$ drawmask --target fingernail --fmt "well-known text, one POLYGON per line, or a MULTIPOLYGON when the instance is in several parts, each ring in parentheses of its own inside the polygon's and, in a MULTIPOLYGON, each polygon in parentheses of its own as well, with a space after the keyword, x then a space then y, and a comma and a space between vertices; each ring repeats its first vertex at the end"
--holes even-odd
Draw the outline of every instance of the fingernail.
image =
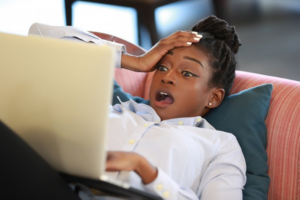
POLYGON ((202 38, 204 36, 197 34, 196 36, 200 38, 202 38))
POLYGON ((193 34, 198 35, 198 32, 192 31, 193 34))
POLYGON ((188 46, 189 45, 193 44, 191 42, 187 42, 188 46))
POLYGON ((200 40, 199 36, 198 38, 194 38, 194 40, 199 41, 200 40))

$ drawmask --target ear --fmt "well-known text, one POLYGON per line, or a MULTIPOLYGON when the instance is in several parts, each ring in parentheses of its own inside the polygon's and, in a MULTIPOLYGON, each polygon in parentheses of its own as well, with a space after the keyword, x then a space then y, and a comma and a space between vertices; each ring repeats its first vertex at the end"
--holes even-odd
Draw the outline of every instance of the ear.
POLYGON ((225 90, 222 88, 216 88, 214 89, 213 89, 209 99, 208 100, 207 106, 206 107, 210 109, 212 109, 218 107, 222 102, 225 96, 225 90))

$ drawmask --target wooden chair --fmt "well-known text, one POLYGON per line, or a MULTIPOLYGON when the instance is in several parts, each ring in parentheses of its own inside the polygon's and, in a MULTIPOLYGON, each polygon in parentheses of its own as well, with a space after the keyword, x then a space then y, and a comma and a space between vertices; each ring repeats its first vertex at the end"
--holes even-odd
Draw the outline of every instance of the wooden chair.
MULTIPOLYGON (((141 46, 142 36, 142 30, 145 29, 149 32, 152 44, 154 44, 159 40, 155 21, 155 9, 161 6, 171 3, 176 2, 181 0, 82 0, 85 1, 99 3, 114 5, 130 7, 135 8, 137 12, 138 29, 138 33, 139 43, 141 46)), ((65 9, 67 25, 72 25, 72 4, 77 0, 65 0, 65 9)))

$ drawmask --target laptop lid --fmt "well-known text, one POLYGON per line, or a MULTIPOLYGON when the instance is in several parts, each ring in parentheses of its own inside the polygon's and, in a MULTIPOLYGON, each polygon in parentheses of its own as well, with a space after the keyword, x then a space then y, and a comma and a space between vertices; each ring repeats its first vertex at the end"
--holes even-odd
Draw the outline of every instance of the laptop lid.
POLYGON ((87 178, 98 179, 105 170, 105 162, 106 158, 105 149, 105 135, 107 128, 109 105, 111 101, 114 69, 114 53, 109 47, 31 36, 29 37, 0 33, 0 120, 9 126, 50 164, 57 170, 69 174, 87 178))

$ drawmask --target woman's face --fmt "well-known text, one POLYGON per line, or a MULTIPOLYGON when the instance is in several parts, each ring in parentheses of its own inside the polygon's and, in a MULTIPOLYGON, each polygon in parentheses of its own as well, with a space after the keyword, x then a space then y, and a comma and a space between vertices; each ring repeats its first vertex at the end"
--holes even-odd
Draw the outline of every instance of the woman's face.
POLYGON ((208 58, 205 52, 196 48, 193 46, 176 48, 168 52, 160 61, 157 66, 158 66, 153 78, 150 90, 150 104, 155 110, 162 120, 174 118, 202 116, 208 112, 209 110, 208 104, 213 97, 214 88, 210 88, 208 84, 211 77, 211 69, 208 58))

